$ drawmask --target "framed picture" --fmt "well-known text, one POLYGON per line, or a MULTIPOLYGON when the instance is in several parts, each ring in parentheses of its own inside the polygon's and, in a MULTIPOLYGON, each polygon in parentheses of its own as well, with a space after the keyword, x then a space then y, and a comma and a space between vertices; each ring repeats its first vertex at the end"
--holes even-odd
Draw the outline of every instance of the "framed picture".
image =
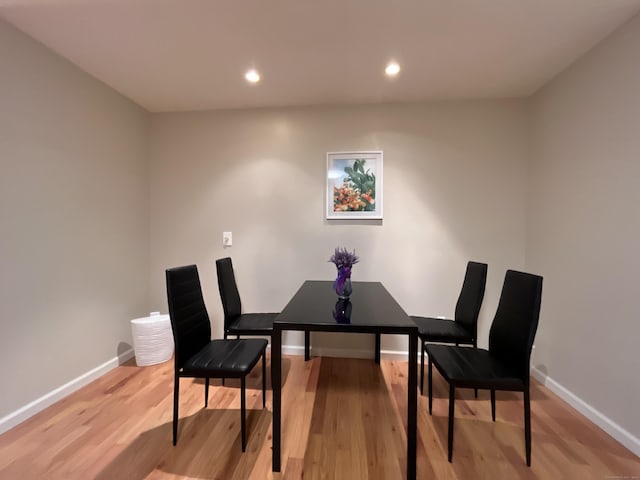
POLYGON ((383 151, 361 151, 359 152, 328 152, 327 157, 326 182, 327 186, 326 195, 326 219, 383 219, 382 175, 383 171, 383 151))

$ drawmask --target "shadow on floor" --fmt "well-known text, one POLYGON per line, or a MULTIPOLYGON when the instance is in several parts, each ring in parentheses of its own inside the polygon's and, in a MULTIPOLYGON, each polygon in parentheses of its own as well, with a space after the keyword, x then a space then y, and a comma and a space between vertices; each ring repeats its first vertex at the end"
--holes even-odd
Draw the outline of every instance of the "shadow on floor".
POLYGON ((270 428, 272 416, 269 410, 247 410, 247 445, 246 452, 241 452, 240 409, 203 409, 190 416, 180 418, 177 445, 172 446, 172 423, 168 422, 150 430, 144 431, 94 478, 101 480, 125 479, 130 480, 143 480, 154 471, 160 471, 187 478, 247 478, 254 466, 261 447, 270 428))

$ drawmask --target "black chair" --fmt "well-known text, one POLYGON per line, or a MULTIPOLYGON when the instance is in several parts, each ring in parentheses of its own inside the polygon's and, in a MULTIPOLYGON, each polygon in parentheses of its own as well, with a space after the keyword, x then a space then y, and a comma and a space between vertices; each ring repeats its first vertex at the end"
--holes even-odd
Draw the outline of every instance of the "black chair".
POLYGON ((531 465, 530 387, 530 358, 539 318, 542 290, 542 277, 526 273, 507 270, 497 310, 490 330, 488 350, 482 349, 432 344, 427 345, 428 363, 428 380, 429 414, 432 410, 432 364, 449 384, 448 457, 450 463, 452 459, 455 393, 455 388, 470 388, 489 389, 491 393, 492 420, 495 421, 495 390, 520 391, 524 393, 524 421, 526 460, 527 466, 531 465))
POLYGON ((470 345, 477 348, 477 322, 484 295, 487 273, 487 264, 469 261, 467 265, 463 285, 456 306, 453 320, 414 316, 410 318, 417 324, 419 331, 419 337, 422 345, 421 352, 420 386, 421 394, 424 394, 424 358, 426 343, 431 342, 470 345))
POLYGON ((211 330, 209 318, 203 299, 199 277, 196 265, 191 265, 166 270, 167 293, 169 313, 175 342, 174 373, 173 446, 177 443, 179 385, 180 377, 205 378, 205 408, 208 404, 209 378, 241 378, 241 424, 242 452, 246 447, 246 400, 245 396, 246 386, 246 377, 252 370, 262 355, 262 381, 263 409, 265 405, 265 383, 266 371, 265 354, 268 341, 261 339, 225 340, 211 340, 211 330))
MULTIPOLYGON (((231 258, 227 257, 216 260, 216 266, 219 290, 224 313, 224 338, 226 339, 228 335, 236 335, 239 339, 241 335, 248 336, 271 336, 273 329, 273 322, 279 313, 242 313, 242 307, 239 293, 236 282, 231 258)), ((305 359, 309 360, 309 339, 308 332, 305 336, 305 359)))

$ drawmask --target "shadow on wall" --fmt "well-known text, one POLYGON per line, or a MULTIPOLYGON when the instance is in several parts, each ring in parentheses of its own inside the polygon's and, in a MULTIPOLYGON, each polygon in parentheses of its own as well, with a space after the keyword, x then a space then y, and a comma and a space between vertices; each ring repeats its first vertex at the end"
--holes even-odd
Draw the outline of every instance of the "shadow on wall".
POLYGON ((324 221, 325 225, 343 225, 341 226, 348 225, 359 226, 366 225, 379 226, 383 226, 383 219, 360 219, 356 220, 342 219, 326 219, 325 217, 324 221))
POLYGON ((132 345, 125 342, 120 342, 117 347, 117 351, 118 365, 122 365, 133 357, 134 353, 132 345))
POLYGON ((533 368, 536 372, 542 379, 542 381, 546 381, 548 377, 548 370, 546 366, 547 365, 540 364, 538 365, 534 365, 533 368))

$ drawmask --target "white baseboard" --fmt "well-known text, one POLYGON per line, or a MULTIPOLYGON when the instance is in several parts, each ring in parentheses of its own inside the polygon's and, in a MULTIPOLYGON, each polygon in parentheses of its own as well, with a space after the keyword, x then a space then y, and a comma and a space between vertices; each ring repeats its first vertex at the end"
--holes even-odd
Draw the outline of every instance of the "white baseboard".
MULTIPOLYGON (((374 358, 374 352, 370 349, 355 350, 351 349, 341 349, 321 347, 312 347, 310 351, 311 356, 318 356, 344 358, 360 358, 367 359, 374 358)), ((380 350, 381 359, 392 360, 406 361, 408 355, 408 351, 380 350)), ((282 353, 288 355, 304 355, 304 346, 292 345, 282 345, 282 353)))
POLYGON ((36 414, 84 386, 98 378, 134 356, 134 349, 130 349, 65 384, 51 391, 39 398, 0 419, 0 435, 36 414))
POLYGON ((636 455, 640 457, 640 440, 621 426, 588 404, 580 398, 560 384, 536 368, 532 366, 531 372, 533 377, 539 381, 546 387, 574 408, 592 422, 636 455))
MULTIPOLYGON (((313 357, 319 356, 326 357, 351 358, 373 358, 373 351, 366 349, 362 349, 358 350, 354 349, 344 349, 320 347, 312 347, 309 354, 313 357)), ((295 355, 304 355, 304 347, 292 346, 283 346, 283 353, 295 355)))

